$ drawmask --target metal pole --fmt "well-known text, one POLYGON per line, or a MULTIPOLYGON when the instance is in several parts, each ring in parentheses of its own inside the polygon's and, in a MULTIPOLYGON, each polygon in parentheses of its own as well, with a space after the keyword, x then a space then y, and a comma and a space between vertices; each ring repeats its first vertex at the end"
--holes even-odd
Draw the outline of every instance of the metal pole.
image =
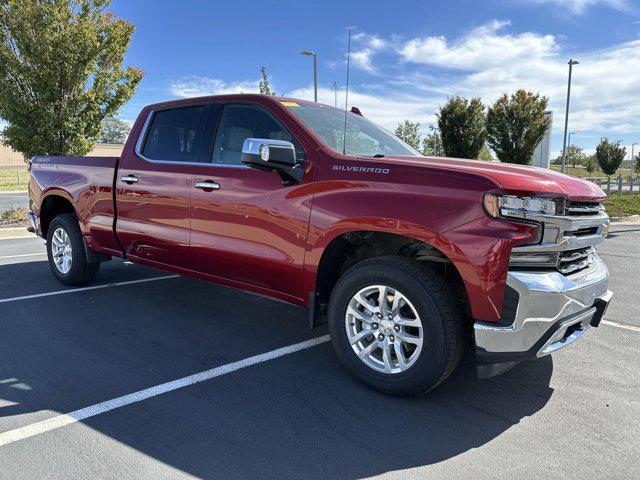
POLYGON ((570 95, 572 72, 572 67, 574 64, 578 64, 578 62, 571 59, 568 63, 569 65, 568 85, 567 94, 566 108, 565 117, 565 124, 563 142, 563 150, 562 157, 561 172, 564 173, 565 168, 566 152, 568 124, 568 120, 570 99, 570 95))
POLYGON ((299 52, 303 55, 308 56, 312 56, 313 58, 314 90, 314 101, 317 102, 317 55, 316 53, 311 51, 306 50, 301 52, 299 52))
POLYGON ((623 184, 622 174, 619 174, 617 179, 618 187, 618 196, 621 196, 622 194, 622 182, 623 184))
POLYGON ((337 92, 339 83, 336 81, 333 82, 334 94, 334 105, 337 109, 337 92))
MULTIPOLYGON (((571 136, 575 134, 577 132, 569 132, 568 134, 568 138, 567 147, 570 147, 572 145, 571 142, 571 136)), ((575 156, 574 159, 573 168, 575 168, 575 156)))
POLYGON ((318 96, 317 75, 317 55, 315 52, 313 55, 314 81, 314 101, 317 102, 318 100, 318 96))

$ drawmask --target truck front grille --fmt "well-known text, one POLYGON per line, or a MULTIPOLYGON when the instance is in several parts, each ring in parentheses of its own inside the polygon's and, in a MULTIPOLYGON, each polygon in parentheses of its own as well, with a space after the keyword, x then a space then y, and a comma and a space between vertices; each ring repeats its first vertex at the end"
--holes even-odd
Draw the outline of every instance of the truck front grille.
POLYGON ((518 246, 512 250, 510 268, 543 269, 554 268, 563 275, 577 274, 590 268, 596 259, 596 245, 603 241, 609 224, 609 218, 602 204, 597 201, 567 201, 559 213, 554 215, 540 214, 530 214, 526 216, 527 220, 541 223, 544 229, 542 241, 538 244, 518 246))
POLYGON ((591 255, 594 251, 593 247, 580 248, 582 249, 563 251, 559 256, 557 268, 562 274, 567 275, 578 272, 588 267, 592 262, 591 255))
POLYGON ((581 216, 592 215, 597 214, 604 210, 604 206, 599 202, 573 201, 568 201, 565 206, 565 215, 570 216, 581 216))

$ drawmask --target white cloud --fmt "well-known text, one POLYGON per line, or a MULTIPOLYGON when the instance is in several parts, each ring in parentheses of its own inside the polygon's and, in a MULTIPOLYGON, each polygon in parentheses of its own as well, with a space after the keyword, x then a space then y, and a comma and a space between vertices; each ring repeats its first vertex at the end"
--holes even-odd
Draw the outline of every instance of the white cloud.
MULTIPOLYGON (((554 130, 562 131, 566 93, 569 55, 562 52, 562 46, 554 36, 528 32, 516 34, 504 32, 509 23, 494 21, 473 31, 459 39, 452 41, 442 37, 429 37, 409 40, 398 50, 401 58, 412 63, 428 65, 451 71, 453 76, 440 75, 441 83, 417 80, 415 86, 431 95, 450 96, 457 95, 481 97, 488 105, 500 95, 524 88, 549 97, 549 108, 555 112, 554 130)), ((639 132, 640 103, 637 98, 640 91, 640 76, 631 73, 640 70, 640 41, 630 41, 607 49, 578 53, 573 56, 581 62, 573 70, 570 122, 573 130, 597 132, 597 136, 639 132)))
POLYGON ((175 80, 170 86, 170 91, 173 95, 184 98, 212 95, 242 93, 258 93, 259 80, 251 81, 250 80, 235 82, 229 82, 214 78, 194 76, 190 76, 175 80))
POLYGON ((376 71, 372 63, 373 57, 375 54, 388 48, 390 44, 388 41, 376 35, 372 35, 365 33, 357 33, 351 37, 356 48, 351 53, 351 61, 354 66, 370 73, 375 73, 376 71))
POLYGON ((575 14, 582 14, 589 7, 601 4, 620 11, 628 11, 631 7, 629 0, 521 0, 525 3, 537 5, 546 4, 550 4, 555 7, 565 8, 575 14))
POLYGON ((552 35, 540 35, 528 32, 515 35, 509 34, 502 34, 500 31, 509 26, 511 22, 494 20, 494 21, 474 29, 462 38, 451 43, 443 36, 432 36, 410 40, 404 44, 400 50, 401 57, 408 61, 443 67, 470 71, 505 65, 512 62, 518 62, 530 57, 543 58, 552 56, 558 49, 555 39, 552 35))

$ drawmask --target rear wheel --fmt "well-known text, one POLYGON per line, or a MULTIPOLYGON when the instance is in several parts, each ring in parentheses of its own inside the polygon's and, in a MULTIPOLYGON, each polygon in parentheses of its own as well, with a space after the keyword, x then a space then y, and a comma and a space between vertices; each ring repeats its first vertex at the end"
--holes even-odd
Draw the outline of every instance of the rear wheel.
POLYGON ((84 243, 75 214, 62 214, 55 217, 49 225, 47 236, 47 253, 50 267, 55 277, 62 283, 68 285, 80 285, 91 281, 97 274, 101 263, 90 263, 87 259, 84 247, 84 243))
POLYGON ((381 257, 357 263, 341 277, 332 294, 329 306, 329 326, 333 345, 341 361, 359 381, 377 390, 399 396, 413 396, 427 392, 448 377, 459 363, 463 346, 463 321, 452 293, 441 276, 435 271, 415 261, 401 257, 381 257))

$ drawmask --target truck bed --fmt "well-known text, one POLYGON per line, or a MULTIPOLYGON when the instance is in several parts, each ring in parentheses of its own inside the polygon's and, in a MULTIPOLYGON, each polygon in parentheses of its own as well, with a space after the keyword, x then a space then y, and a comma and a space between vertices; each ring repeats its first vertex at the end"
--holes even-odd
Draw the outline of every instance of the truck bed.
POLYGON ((46 215, 42 217, 39 210, 47 207, 47 197, 53 194, 66 198, 75 208, 83 234, 90 248, 97 251, 105 250, 118 255, 119 249, 113 229, 115 216, 113 190, 119 157, 42 156, 33 158, 31 162, 30 201, 31 207, 42 222, 48 221, 46 215))

